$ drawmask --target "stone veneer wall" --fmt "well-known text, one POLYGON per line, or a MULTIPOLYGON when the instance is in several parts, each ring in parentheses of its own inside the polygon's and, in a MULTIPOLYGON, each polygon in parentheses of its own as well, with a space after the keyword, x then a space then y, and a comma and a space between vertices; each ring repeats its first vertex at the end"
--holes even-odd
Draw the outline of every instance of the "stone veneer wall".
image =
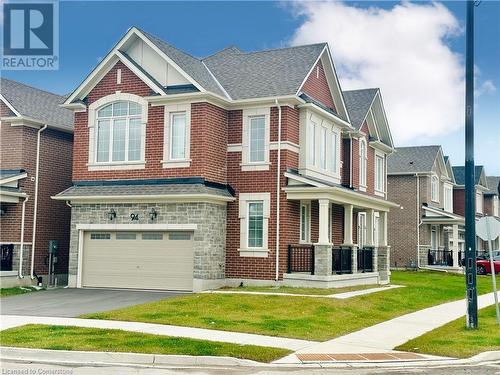
POLYGON ((78 264, 78 235, 77 224, 197 224, 197 228, 194 232, 194 279, 211 280, 224 279, 225 275, 226 210, 226 205, 201 203, 165 203, 161 204, 149 203, 140 204, 136 203, 124 204, 74 204, 72 208, 69 273, 69 287, 76 287, 76 279, 78 264), (116 219, 110 221, 106 214, 112 207, 117 213, 116 219), (155 220, 151 221, 148 213, 153 207, 159 213, 155 220), (130 217, 132 213, 139 215, 139 220, 132 222, 130 217))

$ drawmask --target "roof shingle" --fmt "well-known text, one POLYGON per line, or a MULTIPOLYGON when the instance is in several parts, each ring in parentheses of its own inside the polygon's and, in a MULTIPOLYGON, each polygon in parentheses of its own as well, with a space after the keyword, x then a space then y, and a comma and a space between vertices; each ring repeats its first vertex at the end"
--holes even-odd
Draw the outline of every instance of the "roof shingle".
POLYGON ((438 145, 433 145, 429 146, 421 146, 401 147, 397 147, 394 152, 388 156, 388 174, 397 175, 397 174, 418 173, 422 173, 431 172, 440 148, 438 145))

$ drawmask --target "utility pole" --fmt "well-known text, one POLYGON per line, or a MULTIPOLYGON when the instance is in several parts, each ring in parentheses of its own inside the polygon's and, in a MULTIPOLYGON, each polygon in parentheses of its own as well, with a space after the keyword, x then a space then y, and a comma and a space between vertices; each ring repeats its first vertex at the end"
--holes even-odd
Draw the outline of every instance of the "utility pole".
POLYGON ((466 87, 465 120, 465 249, 466 277, 466 291, 467 307, 466 324, 468 329, 476 329, 478 326, 477 293, 476 280, 476 241, 475 218, 475 177, 474 154, 474 13, 475 1, 467 0, 466 27, 466 87))

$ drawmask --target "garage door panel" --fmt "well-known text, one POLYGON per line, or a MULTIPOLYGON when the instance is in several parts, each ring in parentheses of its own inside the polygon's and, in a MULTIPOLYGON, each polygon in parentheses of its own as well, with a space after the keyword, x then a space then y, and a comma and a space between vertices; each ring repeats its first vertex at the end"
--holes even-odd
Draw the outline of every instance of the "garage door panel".
MULTIPOLYGON (((169 240, 168 231, 160 235, 147 235, 143 238, 163 238, 161 239, 143 239, 142 232, 136 232, 136 240, 117 239, 116 233, 108 232, 104 235, 94 234, 87 232, 84 237, 84 243, 82 267, 82 286, 97 287, 131 288, 180 290, 191 291, 193 287, 193 240, 169 240)), ((172 236, 172 238, 179 238, 179 236, 172 236)))

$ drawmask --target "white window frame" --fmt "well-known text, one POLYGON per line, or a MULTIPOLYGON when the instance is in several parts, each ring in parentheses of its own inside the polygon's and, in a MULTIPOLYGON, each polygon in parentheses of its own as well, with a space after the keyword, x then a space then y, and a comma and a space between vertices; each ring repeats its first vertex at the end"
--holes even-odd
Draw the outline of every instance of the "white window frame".
MULTIPOLYGON (((248 162, 252 164, 260 164, 266 162, 266 156, 265 154, 266 152, 264 148, 263 160, 252 160, 252 120, 259 119, 263 119, 265 124, 266 118, 265 120, 265 115, 259 115, 255 116, 248 116, 248 128, 249 126, 248 137, 249 137, 248 142, 249 147, 248 148, 248 162)), ((266 132, 265 125, 264 126, 264 145, 266 141, 266 132)))
MULTIPOLYGON (((89 149, 87 166, 89 171, 111 170, 132 169, 145 169, 145 163, 146 130, 148 118, 148 102, 141 97, 133 94, 116 92, 116 93, 108 95, 97 100, 89 105, 87 119, 89 131, 89 137, 88 141, 89 149), (134 102, 141 107, 141 152, 139 161, 117 161, 113 162, 111 157, 108 162, 97 162, 97 111, 105 106, 119 101, 134 102)), ((112 141, 110 136, 110 142, 112 141)))
POLYGON ((336 176, 340 176, 340 133, 337 129, 333 129, 330 136, 331 142, 331 148, 330 153, 332 157, 330 161, 330 169, 332 173, 336 176))
POLYGON ((432 174, 431 177, 431 201, 438 203, 439 203, 440 199, 439 185, 439 178, 436 174, 432 174))
POLYGON ((452 185, 448 183, 444 183, 443 188, 443 209, 448 212, 453 212, 453 189, 452 185))
POLYGON ((307 129, 308 135, 308 154, 307 156, 308 160, 308 164, 309 164, 314 167, 316 166, 317 159, 316 155, 317 133, 317 126, 316 122, 311 119, 308 123, 307 127, 309 128, 307 129))
POLYGON ((269 170, 270 166, 270 107, 266 107, 264 108, 249 108, 243 110, 242 148, 242 161, 240 165, 242 171, 254 171, 269 170), (250 124, 251 118, 263 116, 265 120, 265 142, 264 161, 250 162, 250 124))
POLYGON ((481 215, 484 211, 483 202, 483 195, 480 191, 476 191, 475 196, 476 213, 480 213, 481 215))
POLYGON ((367 160, 368 156, 367 143, 364 137, 359 138, 359 184, 360 190, 365 191, 366 191, 367 183, 367 160))
POLYGON ((239 193, 239 208, 240 230, 240 245, 239 252, 241 257, 268 257, 269 250, 268 245, 269 218, 270 216, 270 193, 239 193), (263 202, 263 246, 260 248, 249 248, 248 243, 249 213, 248 211, 249 203, 259 201, 263 202))
POLYGON ((161 162, 163 168, 185 168, 190 167, 191 163, 190 153, 191 133, 191 104, 179 104, 177 105, 169 105, 164 107, 164 127, 163 150, 163 159, 161 162), (171 157, 172 143, 171 145, 172 139, 171 135, 172 131, 172 120, 175 114, 184 113, 185 115, 186 126, 185 133, 185 149, 184 153, 185 157, 182 159, 174 159, 171 157))
POLYGON ((498 217, 500 216, 499 213, 499 197, 495 195, 493 197, 493 216, 498 217))
POLYGON ((440 235, 439 230, 439 226, 437 225, 431 225, 431 233, 430 244, 431 250, 438 250, 439 248, 440 238, 439 240, 440 235), (436 239, 435 243, 436 247, 434 249, 433 246, 433 234, 435 234, 435 239, 436 239))
POLYGON ((327 155, 328 149, 327 145, 328 137, 328 130, 326 127, 322 126, 319 129, 319 168, 326 171, 327 169, 327 155))
POLYGON ((376 150, 375 153, 374 168, 375 166, 375 184, 374 188, 375 194, 380 196, 384 196, 386 187, 385 186, 385 175, 386 165, 385 167, 386 161, 385 154, 376 150), (380 159, 382 163, 382 168, 379 172, 378 163, 380 159))
POLYGON ((304 244, 311 244, 311 201, 300 201, 300 230, 299 239, 300 237, 299 243, 304 244), (304 218, 303 213, 306 213, 304 218))
POLYGON ((359 248, 363 248, 366 244, 367 227, 366 214, 365 212, 359 212, 358 214, 357 227, 357 238, 358 246, 359 248))

